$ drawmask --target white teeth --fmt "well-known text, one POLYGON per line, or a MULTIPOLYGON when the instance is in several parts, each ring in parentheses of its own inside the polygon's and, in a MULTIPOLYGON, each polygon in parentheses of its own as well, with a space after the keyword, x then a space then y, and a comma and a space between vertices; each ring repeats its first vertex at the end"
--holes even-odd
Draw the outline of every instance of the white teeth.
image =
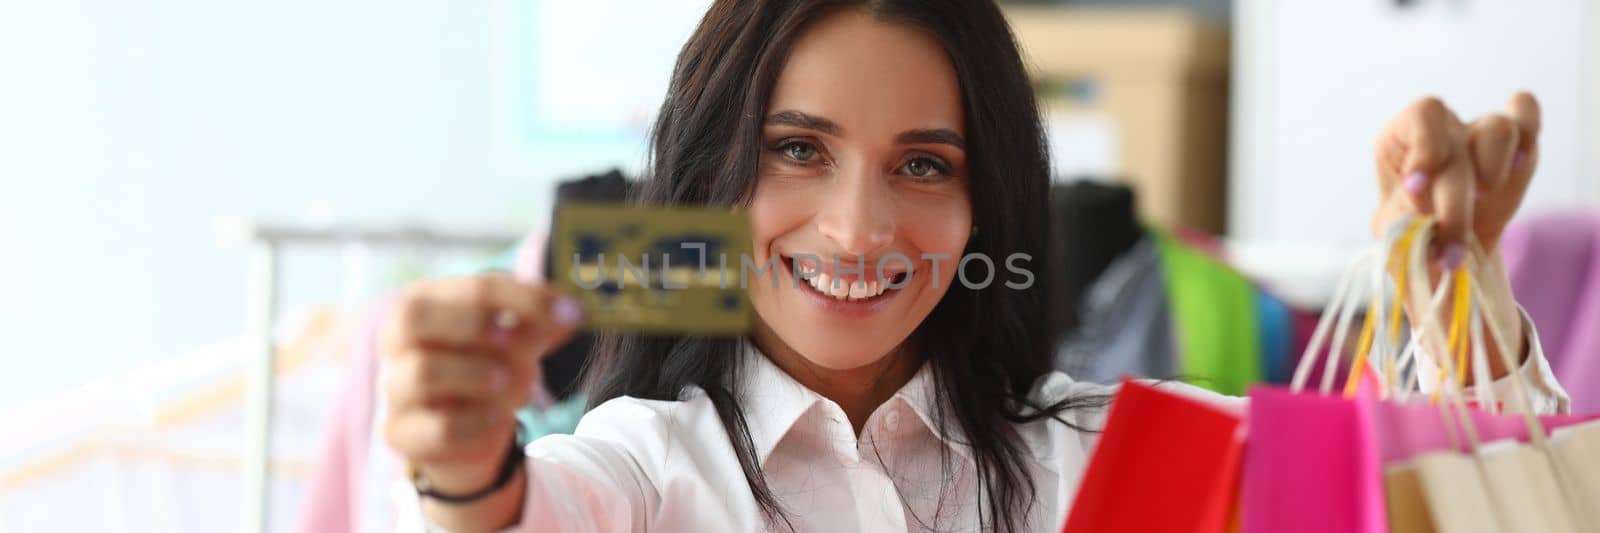
POLYGON ((850 299, 861 299, 868 296, 868 287, 866 282, 858 279, 850 287, 848 295, 850 299))
POLYGON ((878 280, 868 281, 858 279, 852 282, 835 278, 824 272, 812 277, 806 280, 813 288, 819 292, 841 300, 859 300, 879 296, 888 290, 887 283, 878 280))
POLYGON ((831 295, 837 299, 844 299, 848 297, 850 289, 847 281, 843 280, 832 280, 830 285, 831 291, 830 290, 831 295))
POLYGON ((831 280, 830 276, 826 273, 818 273, 808 280, 811 285, 820 292, 827 293, 828 291, 828 284, 831 280))

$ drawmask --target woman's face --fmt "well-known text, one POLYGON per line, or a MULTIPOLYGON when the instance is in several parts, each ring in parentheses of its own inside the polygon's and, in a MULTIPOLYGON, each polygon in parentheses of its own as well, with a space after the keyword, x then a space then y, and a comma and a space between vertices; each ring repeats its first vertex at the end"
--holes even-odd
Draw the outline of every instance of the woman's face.
POLYGON ((764 264, 776 255, 780 277, 777 288, 767 279, 751 282, 750 293, 759 318, 757 341, 779 341, 816 366, 839 370, 854 369, 877 361, 904 342, 947 291, 972 229, 964 139, 963 105, 956 75, 944 50, 933 37, 909 26, 879 21, 860 11, 845 11, 817 21, 797 39, 772 93, 764 123, 760 174, 750 209, 757 262, 764 264), (820 272, 812 281, 791 282, 797 272, 820 272))

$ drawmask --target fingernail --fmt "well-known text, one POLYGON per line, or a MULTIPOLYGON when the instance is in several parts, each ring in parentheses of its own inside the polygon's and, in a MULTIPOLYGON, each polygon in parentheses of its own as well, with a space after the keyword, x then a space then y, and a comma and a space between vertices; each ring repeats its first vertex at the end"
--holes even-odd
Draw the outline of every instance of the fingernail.
POLYGON ((507 330, 514 329, 517 325, 519 320, 517 315, 513 312, 509 310, 499 310, 495 317, 495 324, 498 328, 507 330))
POLYGON ((1463 263, 1465 256, 1465 250, 1464 246, 1458 243, 1454 243, 1448 245, 1442 249, 1438 259, 1438 264, 1443 270, 1452 271, 1458 268, 1463 263))
POLYGON ((500 368, 496 368, 491 373, 490 386, 492 390, 499 391, 503 391, 508 384, 509 380, 508 372, 504 369, 500 368))
POLYGON ((1513 170, 1517 170, 1521 169, 1526 159, 1526 150, 1519 150, 1514 155, 1511 165, 1513 170))
POLYGON ((1420 170, 1410 172, 1405 178, 1404 186, 1408 192, 1415 193, 1420 193, 1426 188, 1428 180, 1428 176, 1420 170))
POLYGON ((510 345, 513 330, 496 325, 492 327, 489 333, 488 340, 491 345, 497 349, 501 349, 510 345))
POLYGON ((564 325, 572 326, 577 324, 582 320, 583 311, 580 304, 574 299, 570 297, 561 297, 555 302, 553 312, 557 321, 564 325))
POLYGON ((1473 201, 1476 202, 1481 201, 1484 196, 1483 191, 1474 189, 1473 194, 1473 201))

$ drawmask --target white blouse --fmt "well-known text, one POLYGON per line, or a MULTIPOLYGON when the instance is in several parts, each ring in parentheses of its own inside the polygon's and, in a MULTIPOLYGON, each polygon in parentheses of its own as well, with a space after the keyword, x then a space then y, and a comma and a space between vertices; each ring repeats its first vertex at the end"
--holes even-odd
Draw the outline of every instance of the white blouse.
MULTIPOLYGON (((769 486, 797 532, 979 531, 979 496, 967 446, 933 424, 932 376, 926 365, 888 401, 871 414, 858 439, 840 406, 795 381, 751 346, 745 353, 742 405, 746 411, 750 435, 769 486)), ((551 435, 526 446, 527 492, 520 525, 509 531, 570 532, 723 532, 788 531, 785 526, 770 527, 757 506, 720 420, 703 390, 692 388, 679 401, 656 401, 625 397, 610 400, 585 415, 573 435, 551 435)), ((1077 431, 1055 420, 1045 419, 1016 427, 1031 453, 1027 466, 1036 486, 1036 501, 1025 521, 1030 531, 1059 532, 1098 434, 1077 431)), ((1520 372, 1531 382, 1536 411, 1563 412, 1568 398, 1554 378, 1530 324, 1530 356, 1520 372)), ((1060 372, 1043 378, 1031 395, 1041 403, 1078 394, 1110 394, 1115 387, 1074 381, 1060 372)), ((401 480, 394 487, 401 531, 433 530, 423 518, 416 494, 408 482, 401 480)), ((1241 410, 1245 401, 1175 382, 1170 389, 1241 410)), ((1068 411, 1064 417, 1081 426, 1101 428, 1104 409, 1068 411)), ((1500 398, 1508 397, 1510 383, 1504 378, 1493 384, 1500 398)))

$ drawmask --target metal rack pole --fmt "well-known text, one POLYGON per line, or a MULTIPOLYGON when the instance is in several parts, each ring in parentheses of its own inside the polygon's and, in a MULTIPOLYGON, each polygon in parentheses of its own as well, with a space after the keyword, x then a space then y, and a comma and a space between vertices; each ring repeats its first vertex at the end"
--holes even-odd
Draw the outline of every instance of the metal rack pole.
POLYGON ((241 525, 240 531, 246 533, 265 533, 268 524, 273 397, 276 341, 273 336, 278 303, 279 244, 270 240, 257 240, 251 244, 247 304, 247 314, 251 335, 258 350, 247 363, 244 411, 244 454, 242 458, 241 525))

